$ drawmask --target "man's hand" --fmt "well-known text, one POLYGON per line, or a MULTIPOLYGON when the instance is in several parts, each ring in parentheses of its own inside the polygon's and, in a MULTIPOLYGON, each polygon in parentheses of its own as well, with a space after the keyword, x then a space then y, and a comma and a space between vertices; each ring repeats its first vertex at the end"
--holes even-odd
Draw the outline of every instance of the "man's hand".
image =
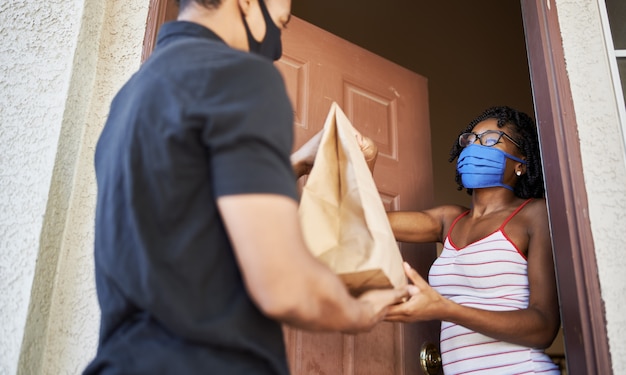
MULTIPOLYGON (((310 173, 319 147, 323 132, 323 128, 291 155, 291 163, 297 178, 310 173)), ((354 135, 367 163, 368 167, 372 172, 374 167, 378 153, 378 148, 372 139, 363 135, 355 129, 354 135)))
POLYGON ((313 166, 314 162, 320 143, 323 132, 323 129, 322 129, 291 155, 291 163, 297 178, 310 173, 313 166))

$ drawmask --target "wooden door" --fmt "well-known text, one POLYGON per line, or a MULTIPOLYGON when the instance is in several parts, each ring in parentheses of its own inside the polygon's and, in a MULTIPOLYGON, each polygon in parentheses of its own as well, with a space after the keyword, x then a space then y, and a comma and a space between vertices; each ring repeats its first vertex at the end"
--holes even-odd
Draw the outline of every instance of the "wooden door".
MULTIPOLYGON (((433 193, 427 86, 426 79, 300 19, 294 17, 283 34, 283 57, 276 64, 284 76, 295 114, 295 148, 299 147, 322 128, 332 102, 337 102, 357 129, 375 141, 380 151, 374 173, 374 178, 387 210, 417 210, 432 207, 433 193)), ((422 374, 419 361, 421 345, 427 342, 438 344, 439 322, 408 324, 383 322, 369 333, 354 336, 335 333, 312 333, 285 327, 286 339, 291 372, 296 375, 306 374, 351 375, 422 374)), ((435 245, 418 245, 400 244, 403 257, 425 277, 436 256, 435 245)))

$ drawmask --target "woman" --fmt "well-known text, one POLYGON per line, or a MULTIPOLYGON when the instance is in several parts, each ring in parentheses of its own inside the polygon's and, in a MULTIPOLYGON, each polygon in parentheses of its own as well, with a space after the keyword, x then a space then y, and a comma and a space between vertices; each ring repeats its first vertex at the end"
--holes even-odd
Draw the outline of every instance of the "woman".
POLYGON ((422 212, 389 212, 388 217, 397 240, 404 242, 440 242, 444 244, 442 253, 432 266, 429 275, 430 285, 405 263, 406 274, 416 287, 412 296, 408 301, 390 308, 386 320, 404 322, 441 320, 441 351, 445 374, 533 374, 559 374, 558 368, 542 351, 552 343, 560 325, 560 321, 548 218, 543 185, 539 147, 535 125, 530 117, 509 107, 495 107, 487 110, 468 125, 452 148, 450 161, 457 159, 457 183, 471 195, 471 209, 454 205, 439 206, 422 212))

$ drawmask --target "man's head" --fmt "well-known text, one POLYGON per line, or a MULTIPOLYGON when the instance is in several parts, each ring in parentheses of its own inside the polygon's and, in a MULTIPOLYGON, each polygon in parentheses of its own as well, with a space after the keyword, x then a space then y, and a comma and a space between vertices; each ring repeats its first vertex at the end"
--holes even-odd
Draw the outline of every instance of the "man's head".
POLYGON ((282 53, 281 42, 281 31, 285 28, 291 17, 291 0, 177 0, 179 7, 179 20, 184 20, 199 23, 209 28, 221 37, 231 47, 258 53, 274 60, 278 59, 282 53))

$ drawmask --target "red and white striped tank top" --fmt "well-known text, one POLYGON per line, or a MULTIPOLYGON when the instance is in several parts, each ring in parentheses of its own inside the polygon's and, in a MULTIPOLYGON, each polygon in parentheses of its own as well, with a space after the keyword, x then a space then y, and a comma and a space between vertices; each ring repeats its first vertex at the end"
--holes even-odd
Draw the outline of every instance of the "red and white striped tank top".
MULTIPOLYGON (((530 200, 530 198, 514 211, 495 232, 463 248, 456 247, 450 237, 454 225, 470 211, 465 212, 455 219, 447 234, 442 253, 430 269, 429 284, 443 296, 459 304, 484 310, 501 311, 523 309, 528 306, 529 292, 526 258, 505 234, 504 227, 530 200)), ((440 336, 442 361, 445 375, 476 374, 560 374, 558 368, 543 351, 500 341, 475 332, 454 323, 443 321, 440 336)))

